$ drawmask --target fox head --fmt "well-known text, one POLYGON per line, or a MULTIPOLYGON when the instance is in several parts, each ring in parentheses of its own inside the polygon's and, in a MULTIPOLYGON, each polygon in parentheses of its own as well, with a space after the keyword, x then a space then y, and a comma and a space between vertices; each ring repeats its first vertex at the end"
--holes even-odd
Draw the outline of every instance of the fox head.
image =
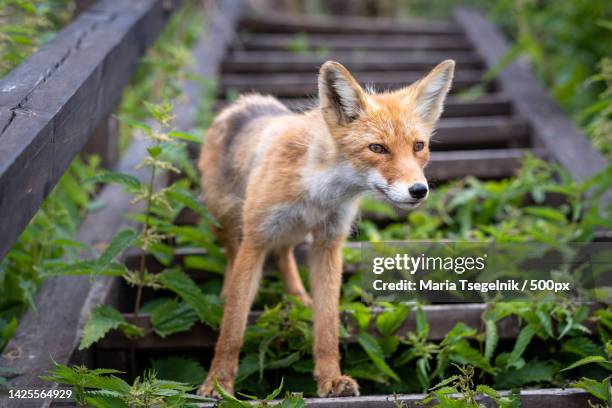
POLYGON ((425 77, 406 87, 393 92, 375 93, 364 90, 342 64, 330 60, 321 67, 318 81, 320 106, 330 134, 334 140, 339 156, 350 163, 359 176, 364 187, 399 208, 408 209, 416 207, 427 197, 429 189, 423 170, 429 160, 429 139, 442 112, 445 98, 451 86, 455 63, 450 59, 439 64, 425 77))

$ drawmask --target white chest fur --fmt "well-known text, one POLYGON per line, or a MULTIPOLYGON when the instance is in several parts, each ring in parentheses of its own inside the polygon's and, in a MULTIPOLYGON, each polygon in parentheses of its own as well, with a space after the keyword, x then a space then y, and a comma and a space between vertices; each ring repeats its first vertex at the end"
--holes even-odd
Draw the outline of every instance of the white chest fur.
POLYGON ((293 244, 304 239, 305 235, 313 231, 327 238, 332 238, 347 234, 357 210, 357 198, 364 191, 363 180, 350 165, 344 164, 329 169, 318 171, 310 169, 304 172, 302 177, 304 192, 304 196, 296 202, 279 204, 272 209, 260 227, 265 239, 278 242, 287 241, 293 244))

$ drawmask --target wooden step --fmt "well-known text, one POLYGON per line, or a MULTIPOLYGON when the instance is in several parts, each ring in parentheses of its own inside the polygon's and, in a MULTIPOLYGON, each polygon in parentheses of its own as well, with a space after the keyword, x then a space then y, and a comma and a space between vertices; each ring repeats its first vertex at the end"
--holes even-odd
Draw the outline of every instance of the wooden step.
MULTIPOLYGON (((510 103, 506 97, 502 94, 485 94, 476 99, 470 100, 452 96, 447 99, 442 118, 461 117, 484 116, 500 116, 512 114, 512 108, 510 103)), ((281 102, 294 111, 302 111, 310 109, 316 106, 318 102, 316 98, 295 98, 293 99, 281 99, 281 102)), ((216 112, 229 104, 225 101, 221 100, 216 103, 214 108, 216 112)))
POLYGON ((434 134, 431 139, 430 145, 432 151, 437 151, 471 147, 483 148, 489 146, 502 146, 506 147, 527 146, 529 138, 529 128, 526 122, 518 118, 505 116, 492 116, 488 117, 468 117, 446 118, 441 119, 434 134))
MULTIPOLYGON (((353 397, 309 398, 304 398, 305 407, 312 408, 420 408, 433 406, 429 404, 423 404, 422 400, 427 396, 424 394, 395 394, 391 395, 369 395, 353 397)), ((584 390, 577 388, 540 388, 536 389, 520 390, 520 408, 582 408, 596 405, 596 398, 584 390)), ((481 408, 495 408, 499 406, 493 399, 483 394, 479 394, 474 398, 481 408)), ((199 408, 215 408, 218 404, 212 403, 203 403, 199 408)), ((275 400, 267 402, 270 406, 281 406, 281 400, 275 400)), ((500 395, 504 396, 508 395, 509 391, 501 391, 500 395)), ((453 394, 454 398, 459 399, 464 395, 453 394)))
MULTIPOLYGON (((310 73, 249 74, 226 74, 221 77, 221 85, 220 89, 222 96, 230 90, 241 93, 248 92, 257 92, 273 94, 285 97, 301 97, 317 94, 317 71, 310 73)), ((373 84, 378 90, 400 88, 422 78, 427 73, 422 71, 413 71, 393 72, 381 74, 377 72, 362 72, 355 77, 362 85, 373 84)), ((456 70, 452 90, 457 91, 479 84, 482 76, 482 71, 478 70, 456 70)))
POLYGON ((373 18, 349 16, 316 16, 294 15, 278 13, 266 13, 266 15, 248 16, 243 19, 240 24, 240 29, 257 32, 292 33, 298 32, 315 33, 349 34, 358 33, 381 33, 390 34, 433 35, 462 34, 462 31, 455 22, 448 20, 413 20, 403 21, 387 18, 373 18))
POLYGON ((263 33, 259 34, 242 35, 233 48, 248 50, 282 50, 293 51, 297 54, 307 51, 315 52, 319 50, 351 50, 355 51, 376 50, 392 50, 396 52, 420 50, 454 51, 459 50, 471 50, 472 46, 465 37, 459 35, 415 36, 403 36, 380 34, 296 34, 292 35, 263 33))
POLYGON ((228 55, 222 64, 222 72, 226 73, 313 72, 327 60, 335 60, 343 64, 351 71, 395 71, 428 70, 447 58, 455 60, 459 69, 478 69, 483 67, 481 59, 475 53, 462 51, 457 52, 419 51, 398 53, 390 51, 370 51, 364 52, 358 51, 316 52, 296 53, 288 51, 238 51, 228 55))
MULTIPOLYGON (((208 326, 198 323, 189 331, 173 334, 163 339, 154 333, 148 315, 144 314, 137 316, 130 314, 124 314, 125 320, 144 328, 147 335, 134 341, 134 347, 138 350, 173 350, 177 351, 210 349, 215 344, 217 332, 208 326)), ((481 329, 483 325, 482 316, 487 307, 484 303, 465 303, 463 304, 423 306, 430 328, 428 340, 442 340, 451 329, 460 321, 473 328, 481 329)), ((103 339, 97 343, 95 347, 100 350, 112 350, 129 349, 131 341, 119 331, 113 330, 103 339)), ((498 322, 498 333, 501 339, 511 339, 516 337, 519 331, 518 322, 516 318, 508 318, 498 322)), ((409 332, 413 332, 416 328, 416 317, 414 309, 397 333, 403 337, 409 332)), ((348 332, 354 336, 357 331, 353 318, 345 312, 342 320, 347 327, 348 332)), ((254 324, 261 315, 261 311, 251 311, 248 317, 249 324, 254 324)), ((372 326, 369 330, 372 334, 377 335, 376 329, 372 326)), ((374 315, 381 312, 373 309, 374 315)))
POLYGON ((478 150, 448 151, 433 152, 429 164, 426 168, 425 173, 430 182, 439 182, 471 176, 482 179, 499 179, 513 176, 521 166, 522 159, 525 155, 530 154, 540 157, 545 157, 545 151, 539 148, 537 149, 500 149, 478 150))

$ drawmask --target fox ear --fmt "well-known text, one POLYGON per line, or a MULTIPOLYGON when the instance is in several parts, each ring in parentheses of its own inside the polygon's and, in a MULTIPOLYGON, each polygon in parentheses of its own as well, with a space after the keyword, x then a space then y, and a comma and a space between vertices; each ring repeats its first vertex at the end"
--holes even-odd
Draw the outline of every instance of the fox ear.
POLYGON ((443 110, 443 106, 445 98, 451 86, 454 73, 455 62, 452 60, 445 60, 434 68, 427 76, 417 82, 415 85, 416 96, 413 101, 414 113, 433 125, 438 120, 443 110))
POLYGON ((361 115, 365 108, 365 97, 363 89, 344 66, 337 62, 333 61, 328 61, 321 66, 318 81, 319 95, 320 105, 327 120, 335 120, 336 123, 343 125, 350 123, 361 115))

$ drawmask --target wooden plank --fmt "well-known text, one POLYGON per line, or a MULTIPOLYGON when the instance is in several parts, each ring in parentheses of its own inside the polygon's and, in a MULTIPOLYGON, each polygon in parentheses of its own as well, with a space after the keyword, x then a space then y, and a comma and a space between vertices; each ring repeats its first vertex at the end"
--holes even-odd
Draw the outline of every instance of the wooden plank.
POLYGON ((397 71, 422 70, 429 69, 445 59, 454 59, 459 69, 477 69, 482 68, 483 62, 477 55, 471 52, 455 52, 419 51, 396 53, 398 52, 380 51, 354 52, 353 51, 323 52, 318 53, 314 52, 298 53, 287 51, 262 51, 258 52, 244 51, 232 52, 224 61, 222 67, 224 73, 279 72, 311 72, 328 60, 335 60, 340 62, 353 72, 364 71, 397 71))
MULTIPOLYGON (((206 350, 214 346, 217 332, 205 325, 197 323, 190 331, 176 333, 162 339, 154 333, 148 315, 123 314, 126 320, 145 328, 146 335, 142 338, 135 340, 136 350, 206 350)), ((487 308, 487 304, 477 303, 468 303, 464 304, 440 305, 428 305, 423 307, 430 326, 429 340, 436 341, 442 340, 453 327, 460 321, 471 327, 482 330, 482 315, 487 308)), ((119 331, 115 330, 110 333, 96 345, 96 349, 113 350, 118 350, 130 347, 130 340, 119 331)), ((509 318, 498 322, 498 332, 501 339, 514 339, 519 334, 519 324, 517 319, 509 318)), ((404 337, 407 333, 416 331, 416 314, 413 310, 397 333, 404 337)), ((358 330, 355 322, 348 314, 344 314, 343 321, 350 335, 349 341, 354 342, 358 330)), ((254 324, 261 315, 261 311, 252 311, 249 315, 249 324, 254 324)), ((367 330, 374 335, 379 336, 374 324, 367 330)), ((383 310, 373 310, 374 317, 383 310)))
MULTIPOLYGON (((196 323, 190 330, 173 334, 163 339, 154 333, 148 314, 142 314, 137 316, 126 312, 123 317, 129 322, 144 328, 145 336, 135 340, 135 348, 141 351, 162 350, 185 351, 183 350, 202 351, 214 347, 217 331, 201 323, 196 323)), ((423 306, 430 329, 428 335, 428 340, 435 341, 442 341, 452 329, 460 322, 476 330, 480 333, 484 333, 483 315, 489 306, 483 303, 457 303, 447 304, 427 305, 423 306)), ((120 330, 113 330, 95 345, 98 350, 118 350, 130 348, 131 342, 120 330)), ((514 316, 509 316, 497 322, 498 336, 504 340, 511 340, 516 338, 520 332, 521 324, 518 318, 514 316)), ((356 337, 360 330, 355 319, 345 311, 340 318, 348 333, 348 338, 344 340, 352 343, 356 341, 356 337)), ((416 331, 416 311, 412 310, 409 316, 398 330, 396 334, 403 338, 416 331)), ((371 309, 373 317, 367 331, 375 337, 381 336, 375 325, 376 316, 384 311, 379 308, 371 309)), ((263 313, 260 311, 250 311, 247 324, 253 325, 263 313)), ((596 326, 594 322, 587 322, 588 328, 595 330, 596 326)), ((601 306, 593 305, 593 310, 601 306)))
POLYGON ((464 37, 458 34, 427 36, 422 35, 412 36, 404 36, 380 34, 375 35, 371 34, 309 34, 299 33, 294 35, 261 33, 257 34, 243 35, 238 45, 241 49, 262 51, 285 50, 291 51, 294 46, 305 47, 307 51, 328 50, 351 50, 356 51, 377 50, 387 50, 396 52, 422 50, 449 51, 470 51, 474 46, 464 37))
MULTIPOLYGON (((577 129, 574 123, 564 111, 555 103, 532 73, 530 67, 525 61, 517 60, 501 71, 497 78, 504 91, 513 102, 518 112, 530 122, 538 139, 550 154, 551 158, 559 162, 577 181, 581 181, 602 170, 608 165, 606 159, 593 148, 588 138, 577 129)), ((494 66, 510 49, 509 44, 500 31, 493 26, 482 12, 465 8, 458 8, 453 16, 489 66, 494 66)), ((607 196, 606 202, 610 202, 612 191, 607 196)))
POLYGON ((240 23, 241 28, 253 32, 262 32, 289 33, 299 32, 314 33, 335 33, 339 34, 356 33, 418 34, 436 35, 461 34, 455 22, 443 20, 413 20, 403 21, 387 18, 368 18, 352 16, 314 16, 294 15, 268 12, 264 14, 247 16, 240 23))
MULTIPOLYGON (((305 398, 305 406, 311 408, 395 408, 399 407, 408 408, 424 408, 431 407, 433 403, 424 405, 420 403, 427 395, 421 394, 407 394, 403 395, 371 396, 325 398, 305 398)), ((551 389, 533 389, 520 391, 521 408, 582 408, 590 406, 588 402, 597 403, 596 399, 582 389, 572 388, 553 388, 551 389)), ((497 404, 489 398, 484 396, 479 396, 475 399, 485 408, 497 408, 497 404)), ((201 408, 212 408, 217 406, 213 403, 201 404, 201 408)), ((270 405, 274 406, 276 401, 270 401, 270 405)), ((501 392, 501 395, 507 395, 507 392, 501 392)))
POLYGON ((518 118, 499 116, 491 116, 487 117, 449 118, 441 119, 430 142, 431 150, 435 152, 444 150, 495 147, 527 146, 529 138, 529 129, 526 122, 518 118))
MULTIPOLYGON (((500 116, 512 114, 512 106, 506 97, 502 94, 486 94, 473 100, 466 100, 451 95, 447 100, 442 117, 444 118, 482 116, 500 116)), ((286 99, 280 100, 291 109, 295 111, 302 111, 310 109, 318 104, 317 98, 302 98, 286 99)), ((227 105, 227 101, 218 101, 214 108, 217 112, 227 105)))
MULTIPOLYGON (((284 97, 302 97, 317 93, 317 70, 313 69, 313 73, 297 73, 257 74, 246 75, 240 74, 226 74, 222 76, 220 90, 222 95, 231 92, 247 92, 251 91, 278 95, 284 97)), ((404 72, 387 72, 383 74, 376 72, 362 72, 356 78, 362 85, 373 84, 379 89, 394 89, 408 85, 424 76, 427 72, 417 71, 408 71, 404 72)), ((458 70, 455 75, 451 92, 465 89, 480 83, 482 72, 478 70, 458 70)))
POLYGON ((0 81, 0 154, 0 258, 6 253, 74 157, 80 150, 91 133, 116 104, 136 67, 140 57, 162 29, 169 16, 162 0, 144 0, 136 2, 122 3, 110 0, 102 0, 88 9, 40 50, 0 81))
POLYGON ((545 157, 545 149, 490 149, 485 150, 446 151, 436 152, 432 153, 430 162, 425 171, 426 176, 430 182, 439 182, 471 176, 483 179, 496 179, 512 177, 521 166, 522 158, 527 154, 532 154, 541 157, 545 157))

